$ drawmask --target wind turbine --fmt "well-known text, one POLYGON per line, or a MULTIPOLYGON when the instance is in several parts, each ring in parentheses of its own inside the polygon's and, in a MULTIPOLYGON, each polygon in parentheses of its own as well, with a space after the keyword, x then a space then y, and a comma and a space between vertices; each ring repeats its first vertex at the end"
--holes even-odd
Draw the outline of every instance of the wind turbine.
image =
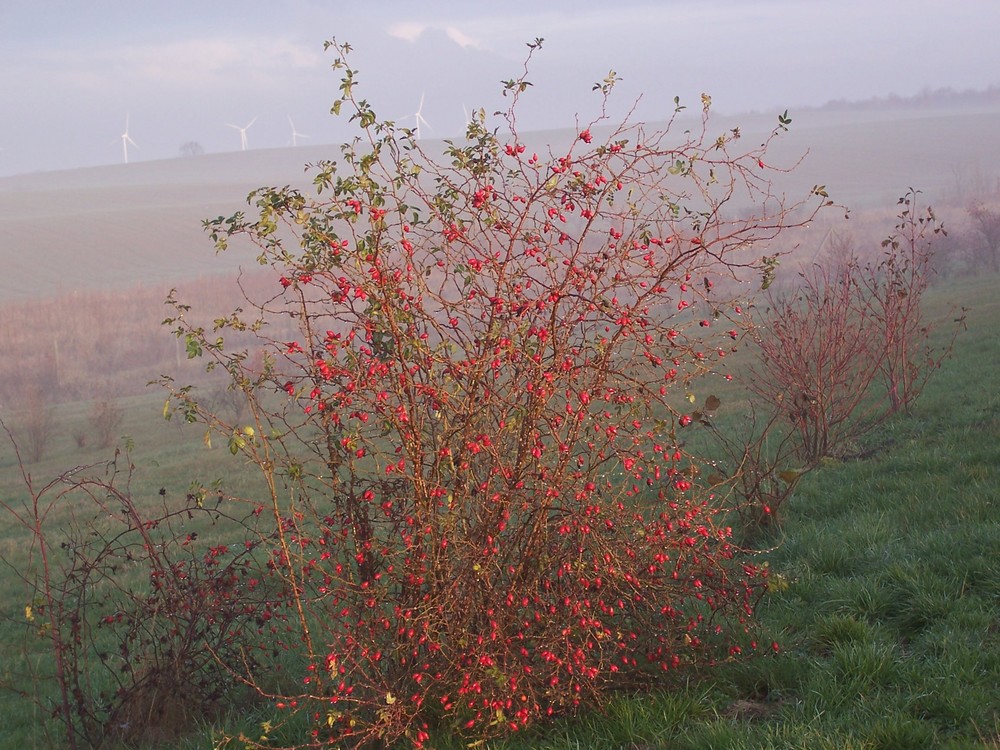
POLYGON ((248 147, 246 132, 256 121, 257 117, 255 116, 246 126, 242 127, 227 123, 227 126, 235 129, 240 132, 241 146, 241 151, 246 151, 248 147))
POLYGON ((416 140, 421 140, 421 124, 429 128, 431 127, 422 114, 425 97, 425 93, 421 93, 420 102, 417 111, 411 115, 407 115, 401 119, 406 120, 412 117, 415 118, 415 127, 413 130, 416 140))
POLYGON ((288 120, 291 127, 292 143, 293 147, 297 146, 297 138, 310 138, 310 136, 303 134, 297 132, 292 118, 288 115, 288 120))
POLYGON ((128 164, 128 145, 130 144, 135 147, 138 148, 137 144, 132 140, 129 134, 129 116, 127 113, 124 132, 120 135, 123 151, 124 164, 128 164))

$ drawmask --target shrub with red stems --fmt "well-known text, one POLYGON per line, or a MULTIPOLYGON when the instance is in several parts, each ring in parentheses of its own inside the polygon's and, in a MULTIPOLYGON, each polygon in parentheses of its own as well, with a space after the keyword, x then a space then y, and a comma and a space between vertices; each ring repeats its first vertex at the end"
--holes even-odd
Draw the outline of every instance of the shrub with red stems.
MULTIPOLYGON (((674 670, 753 651, 752 614, 766 575, 739 550, 679 433, 692 419, 679 408, 677 394, 722 368, 729 347, 713 338, 716 322, 731 317, 732 301, 713 296, 713 279, 764 268, 751 247, 808 218, 824 203, 784 205, 760 168, 764 147, 742 150, 737 131, 711 134, 706 96, 700 125, 685 134, 595 117, 571 142, 541 154, 524 149, 515 112, 530 87, 526 74, 504 84, 510 105, 495 125, 480 112, 459 142, 446 142, 442 160, 427 155, 409 132, 379 119, 357 89, 346 46, 330 42, 343 82, 334 112, 347 111, 361 131, 336 160, 314 166, 314 196, 290 188, 257 190, 250 197, 252 213, 205 222, 220 251, 248 240, 280 277, 272 296, 248 302, 209 333, 179 315, 172 321, 191 352, 226 370, 246 394, 252 416, 246 425, 229 424, 198 403, 197 392, 168 383, 178 411, 226 435, 231 449, 263 473, 271 494, 261 505, 270 519, 268 575, 279 580, 305 669, 299 688, 275 701, 287 711, 307 712, 316 738, 344 742, 406 738, 421 746, 435 728, 476 736, 522 729, 541 718, 598 704, 612 688, 646 686, 674 670), (218 334, 255 330, 268 354, 256 369, 218 334), (286 317, 299 327, 295 340, 269 340, 267 323, 286 317), (725 207, 736 199, 758 207, 727 220, 725 207)), ((602 113, 613 86, 600 87, 602 113)))
MULTIPOLYGON (((723 368, 730 333, 716 341, 713 321, 738 320, 731 301, 713 294, 714 279, 768 270, 752 247, 811 217, 824 203, 784 205, 770 188, 760 148, 741 149, 737 131, 712 134, 706 96, 700 125, 682 134, 597 117, 570 142, 540 154, 524 148, 516 117, 518 101, 530 88, 527 73, 504 84, 509 107, 494 124, 481 112, 436 161, 406 131, 380 119, 358 92, 346 45, 330 44, 343 77, 334 112, 349 112, 361 132, 337 160, 314 165, 314 196, 290 188, 257 190, 250 197, 251 213, 205 222, 220 251, 249 242, 279 277, 272 295, 248 303, 209 333, 179 315, 172 321, 191 352, 228 371, 247 395, 252 417, 246 425, 229 424, 198 402, 196 392, 170 384, 178 411, 226 435, 231 449, 261 471, 272 494, 261 504, 275 529, 267 572, 282 581, 306 670, 298 690, 276 701, 285 711, 307 712, 317 738, 342 742, 407 738, 421 746, 435 727, 476 736, 518 730, 548 716, 598 704, 612 688, 646 686, 686 665, 711 663, 753 651, 752 614, 766 577, 737 547, 680 434, 692 419, 679 408, 677 394, 723 368), (225 330, 256 331, 268 354, 259 369, 224 344, 225 330), (268 339, 268 321, 285 318, 299 326, 295 340, 268 339), (730 220, 724 207, 737 200, 758 206, 730 220)), ((612 86, 599 87, 603 113, 612 86)))
POLYGON ((930 207, 918 207, 919 191, 911 189, 897 201, 900 211, 895 229, 882 241, 879 259, 863 264, 849 242, 837 242, 835 255, 801 273, 797 284, 769 291, 753 335, 759 351, 760 365, 750 369, 747 383, 752 391, 797 432, 800 458, 813 467, 826 457, 841 457, 857 448, 857 441, 896 412, 909 410, 933 373, 948 355, 965 316, 957 317, 950 341, 936 348, 930 343, 933 326, 926 318, 921 302, 934 274, 934 240, 945 231, 930 207))

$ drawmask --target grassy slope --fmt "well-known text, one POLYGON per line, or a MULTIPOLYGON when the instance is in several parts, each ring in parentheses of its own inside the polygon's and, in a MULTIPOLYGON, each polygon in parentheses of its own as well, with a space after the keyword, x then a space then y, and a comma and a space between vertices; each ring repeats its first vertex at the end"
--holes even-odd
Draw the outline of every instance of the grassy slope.
MULTIPOLYGON (((950 301, 970 306, 969 328, 911 416, 897 420, 876 438, 891 447, 868 460, 825 467, 806 478, 787 508, 785 529, 767 559, 788 587, 769 596, 761 610, 764 643, 780 641, 782 653, 723 668, 665 693, 615 701, 605 713, 565 722, 526 737, 490 745, 497 748, 849 748, 1000 747, 1000 405, 994 375, 1000 362, 1000 340, 992 330, 1000 315, 996 277, 936 289, 934 307, 943 312, 950 301)), ((224 471, 238 478, 242 473, 223 448, 206 452, 196 431, 182 432, 158 419, 159 396, 134 399, 124 430, 136 440, 137 492, 151 497, 161 485, 174 495, 184 493, 193 476, 207 482, 224 471)), ((11 692, 0 691, 0 747, 50 747, 41 732, 42 713, 11 692)), ((32 470, 41 477, 98 456, 77 451, 68 434, 50 460, 32 470)), ((25 601, 8 572, 2 578, 3 614, 15 620, 25 601)), ((267 712, 227 720, 227 729, 257 731, 267 712)), ((23 641, 9 621, 0 625, 0 638, 8 649, 17 650, 23 641)), ((16 488, 6 448, 0 489, 7 498, 16 488)), ((0 536, 5 554, 23 543, 9 527, 0 536)), ((65 420, 84 419, 86 405, 66 406, 65 420)), ((14 658, 0 669, 1 678, 15 677, 21 664, 14 658)), ((204 733, 188 747, 207 746, 204 733)))

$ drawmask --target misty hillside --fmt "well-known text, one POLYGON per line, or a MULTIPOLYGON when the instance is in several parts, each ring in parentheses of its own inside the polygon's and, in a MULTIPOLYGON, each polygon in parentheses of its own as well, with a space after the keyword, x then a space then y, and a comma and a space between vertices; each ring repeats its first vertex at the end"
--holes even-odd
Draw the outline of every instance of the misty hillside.
MULTIPOLYGON (((201 227, 202 219, 231 214, 245 207, 247 194, 259 185, 309 185, 303 165, 340 156, 335 145, 312 145, 295 148, 255 150, 0 178, 0 302, 94 288, 126 286, 138 283, 170 283, 254 264, 251 256, 234 254, 217 257, 201 227)), ((875 206, 890 207, 910 185, 921 190, 933 201, 970 200, 969 190, 994 185, 1000 172, 1000 102, 987 97, 980 106, 893 106, 888 99, 882 106, 830 107, 791 113, 791 131, 783 134, 768 157, 770 167, 789 168, 803 160, 791 174, 774 176, 778 189, 798 198, 816 184, 825 184, 834 200, 857 209, 875 206)), ((763 140, 777 122, 777 113, 712 118, 709 137, 739 125, 748 149, 763 140)), ((549 144, 568 143, 571 131, 550 131, 524 135, 528 148, 541 151, 549 144)), ((429 140, 420 144, 430 154, 439 153, 442 143, 429 140)), ((674 126, 679 135, 697 122, 687 119, 674 126)))

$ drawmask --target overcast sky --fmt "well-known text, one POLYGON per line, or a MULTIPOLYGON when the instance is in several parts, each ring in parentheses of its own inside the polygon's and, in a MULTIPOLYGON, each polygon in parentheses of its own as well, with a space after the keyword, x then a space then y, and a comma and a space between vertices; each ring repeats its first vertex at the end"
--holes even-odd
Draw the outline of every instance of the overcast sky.
POLYGON ((590 120, 599 104, 590 87, 614 69, 622 79, 615 105, 622 113, 641 95, 637 116, 647 120, 666 117, 676 96, 696 108, 700 92, 710 93, 719 112, 768 111, 895 94, 909 96, 928 88, 982 89, 1000 83, 1000 3, 995 0, 585 0, 528 0, 417 2, 402 0, 170 0, 0 0, 0 175, 123 162, 122 135, 128 117, 130 162, 178 157, 185 142, 198 142, 208 153, 241 149, 240 131, 227 125, 245 126, 249 149, 287 147, 292 139, 289 116, 309 145, 341 141, 349 132, 346 123, 328 115, 339 81, 322 43, 332 37, 353 44, 352 65, 360 70, 361 92, 381 116, 400 119, 415 112, 423 95, 424 137, 451 137, 464 129, 464 110, 500 107, 499 80, 518 76, 528 40, 546 38, 529 77, 535 84, 523 111, 522 128, 571 127, 575 115, 590 120))

